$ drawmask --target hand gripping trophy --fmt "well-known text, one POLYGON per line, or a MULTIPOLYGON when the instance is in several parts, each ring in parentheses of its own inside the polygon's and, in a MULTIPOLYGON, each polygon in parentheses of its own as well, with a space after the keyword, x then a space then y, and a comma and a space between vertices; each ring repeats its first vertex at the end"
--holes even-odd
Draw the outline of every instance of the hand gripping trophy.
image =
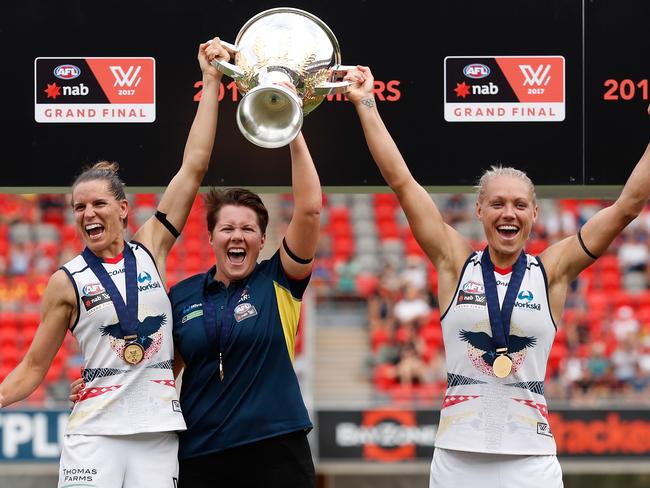
POLYGON ((238 125, 244 137, 256 145, 266 148, 277 148, 289 144, 301 130, 303 117, 315 109, 324 99, 326 95, 345 92, 351 82, 341 80, 347 70, 353 67, 340 65, 341 55, 338 41, 328 26, 315 16, 302 10, 282 7, 264 11, 251 18, 239 31, 234 45, 225 43, 236 52, 234 64, 218 60, 212 61, 215 67, 233 79, 243 97, 239 103, 236 116, 238 125), (292 83, 296 89, 296 93, 280 83, 292 83))

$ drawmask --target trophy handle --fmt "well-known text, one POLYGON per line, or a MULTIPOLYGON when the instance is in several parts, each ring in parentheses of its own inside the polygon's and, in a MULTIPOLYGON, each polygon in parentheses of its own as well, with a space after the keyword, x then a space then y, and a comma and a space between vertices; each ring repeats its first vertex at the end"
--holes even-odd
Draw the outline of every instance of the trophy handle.
MULTIPOLYGON (((347 92, 352 83, 348 81, 334 81, 330 82, 324 82, 314 87, 314 92, 315 96, 320 96, 343 93, 347 92)), ((333 78, 339 78, 345 75, 349 70, 356 69, 356 66, 342 65, 335 65, 330 69, 333 78)))
MULTIPOLYGON (((234 64, 216 59, 214 59, 210 64, 226 75, 234 79, 242 78, 244 75, 244 71, 234 64)), ((237 51, 239 50, 236 45, 222 40, 220 40, 221 44, 226 47, 232 50, 237 51)))

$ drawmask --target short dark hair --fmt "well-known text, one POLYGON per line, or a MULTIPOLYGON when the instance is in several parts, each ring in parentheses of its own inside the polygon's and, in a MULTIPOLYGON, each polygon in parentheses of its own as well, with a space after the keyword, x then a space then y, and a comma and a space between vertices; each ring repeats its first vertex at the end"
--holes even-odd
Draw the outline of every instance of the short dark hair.
POLYGON ((222 207, 227 205, 242 206, 249 208, 255 212, 257 216, 259 226, 264 236, 268 222, 268 212, 259 195, 243 188, 229 188, 222 191, 212 187, 204 197, 203 200, 206 212, 208 230, 211 234, 218 220, 218 214, 222 207))
MULTIPOLYGON (((89 181, 101 180, 107 182, 110 193, 118 200, 122 200, 126 199, 125 189, 125 185, 118 174, 119 167, 118 162, 100 161, 91 166, 84 167, 81 173, 77 176, 72 185, 72 193, 78 184, 89 181)), ((122 222, 125 229, 128 224, 128 214, 122 222)))

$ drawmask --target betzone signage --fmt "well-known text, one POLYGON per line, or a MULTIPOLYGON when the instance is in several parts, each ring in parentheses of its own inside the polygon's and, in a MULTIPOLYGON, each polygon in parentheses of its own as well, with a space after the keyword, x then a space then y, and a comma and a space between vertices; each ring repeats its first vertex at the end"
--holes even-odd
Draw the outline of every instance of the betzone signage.
MULTIPOLYGON (((317 411, 318 452, 320 461, 369 461, 385 463, 406 462, 430 462, 439 420, 439 410, 422 410, 379 409, 375 410, 361 410, 317 411)), ((549 421, 558 449, 558 455, 562 458, 577 457, 596 460, 603 459, 647 458, 650 454, 650 412, 642 410, 558 410, 549 412, 549 421)))
POLYGON ((439 413, 430 411, 422 411, 386 409, 363 411, 318 411, 318 422, 319 455, 321 460, 338 459, 360 459, 381 462, 399 462, 430 458, 432 454, 439 413))

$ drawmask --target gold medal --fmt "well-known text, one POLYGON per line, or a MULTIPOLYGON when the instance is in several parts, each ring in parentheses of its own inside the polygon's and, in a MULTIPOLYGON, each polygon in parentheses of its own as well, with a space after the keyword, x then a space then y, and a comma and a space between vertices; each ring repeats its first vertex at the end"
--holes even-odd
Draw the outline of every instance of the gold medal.
MULTIPOLYGON (((145 351, 142 345, 134 341, 126 342, 123 352, 123 357, 126 362, 133 365, 139 364, 143 360, 145 351)), ((124 338, 125 340, 132 339, 134 336, 129 336, 124 338)))
POLYGON ((499 378, 504 378, 508 376, 511 372, 512 368, 512 360, 506 354, 502 354, 497 356, 493 364, 493 371, 495 375, 499 378))

